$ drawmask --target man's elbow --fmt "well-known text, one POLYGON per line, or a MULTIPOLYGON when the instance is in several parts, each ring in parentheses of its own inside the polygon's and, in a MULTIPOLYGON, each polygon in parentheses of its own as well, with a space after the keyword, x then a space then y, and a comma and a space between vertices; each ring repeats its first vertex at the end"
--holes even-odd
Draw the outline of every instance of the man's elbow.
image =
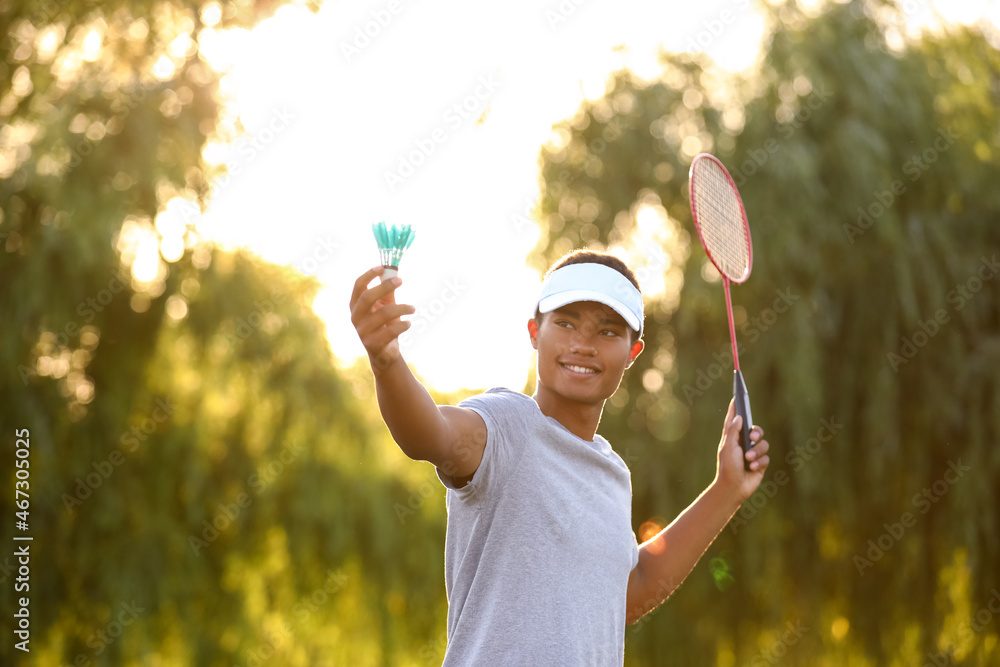
POLYGON ((451 435, 448 426, 442 419, 441 423, 425 423, 419 428, 414 428, 408 424, 403 428, 394 423, 389 429, 394 441, 402 452, 409 458, 416 461, 428 461, 433 462, 440 457, 443 442, 451 435))
POLYGON ((415 439, 411 438, 404 441, 399 440, 395 440, 397 445, 404 454, 409 458, 415 461, 428 461, 433 463, 437 456, 437 448, 430 442, 424 439, 415 439))
POLYGON ((633 572, 634 581, 630 582, 626 605, 626 625, 632 625, 657 608, 676 590, 676 586, 662 578, 655 582, 646 580, 642 573, 640 563, 633 572))
POLYGON ((478 466, 478 462, 473 460, 469 448, 460 444, 453 444, 434 439, 410 440, 404 444, 397 441, 397 445, 406 456, 416 461, 423 461, 428 462, 440 469, 442 473, 450 477, 459 478, 471 475, 478 466))
POLYGON ((634 625, 657 608, 662 602, 651 598, 642 603, 627 607, 626 612, 626 626, 634 625))

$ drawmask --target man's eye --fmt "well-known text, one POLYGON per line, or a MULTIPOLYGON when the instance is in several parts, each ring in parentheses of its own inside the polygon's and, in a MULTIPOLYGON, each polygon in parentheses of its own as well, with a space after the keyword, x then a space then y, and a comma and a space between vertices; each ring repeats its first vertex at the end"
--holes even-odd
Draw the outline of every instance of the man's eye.
POLYGON ((610 336, 612 337, 621 335, 620 334, 620 333, 614 330, 606 329, 602 331, 602 335, 610 336))

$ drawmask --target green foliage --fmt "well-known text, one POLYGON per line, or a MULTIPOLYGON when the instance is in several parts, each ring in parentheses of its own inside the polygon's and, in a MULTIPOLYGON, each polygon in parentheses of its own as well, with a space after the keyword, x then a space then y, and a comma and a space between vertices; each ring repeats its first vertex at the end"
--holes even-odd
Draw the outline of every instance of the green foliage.
POLYGON ((997 149, 1000 144, 1000 55, 983 34, 959 28, 893 49, 887 44, 884 2, 831 5, 818 19, 808 19, 791 3, 772 9, 773 33, 763 66, 746 79, 723 77, 701 58, 664 55, 662 80, 644 84, 619 71, 605 95, 556 128, 562 143, 542 151, 542 237, 533 262, 541 269, 573 247, 623 248, 639 273, 666 273, 667 290, 649 303, 646 349, 607 408, 601 428, 633 470, 635 527, 652 516, 673 517, 713 478, 716 435, 732 390, 728 329, 721 286, 693 233, 687 197, 687 167, 698 149, 713 152, 729 166, 744 198, 754 239, 755 266, 750 281, 732 289, 741 357, 757 420, 766 428, 772 447, 770 481, 735 518, 682 589, 665 606, 628 633, 627 664, 658 664, 665 655, 678 664, 919 664, 941 651, 959 664, 989 665, 1000 623, 974 624, 997 588, 1000 409, 1000 282, 990 265, 1000 244, 997 149), (635 220, 648 207, 665 216, 665 247, 656 247, 635 220), (719 585, 722 562, 733 584, 719 585))
MULTIPOLYGON (((218 118, 217 75, 190 50, 168 50, 183 35, 195 39, 204 25, 199 3, 0 2, 3 36, 0 45, 0 304, 5 332, 0 339, 0 424, 6 461, 13 461, 14 429, 30 430, 31 655, 13 648, 14 559, 9 547, 1 558, 4 606, 0 662, 32 664, 408 664, 406 655, 434 654, 444 625, 442 493, 426 499, 419 491, 435 480, 429 465, 399 471, 402 456, 376 418, 370 376, 335 369, 323 327, 310 308, 318 285, 243 254, 224 253, 199 238, 195 226, 210 180, 200 154, 218 118), (168 234, 181 238, 184 250, 167 261, 154 251, 153 271, 141 280, 130 271, 145 242, 160 245, 168 234), (100 51, 87 58, 87 34, 100 34, 100 51)), ((224 3, 218 25, 251 25, 274 10, 274 2, 224 3)), ((12 545, 15 470, 3 463, 2 540, 12 545)))

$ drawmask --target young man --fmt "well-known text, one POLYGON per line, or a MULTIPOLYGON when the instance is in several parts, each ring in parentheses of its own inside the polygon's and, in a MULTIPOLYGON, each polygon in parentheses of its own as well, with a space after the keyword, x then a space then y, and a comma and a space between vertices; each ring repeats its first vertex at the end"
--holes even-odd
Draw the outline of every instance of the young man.
POLYGON ((675 521, 648 542, 638 545, 631 527, 631 490, 629 469, 604 438, 596 434, 605 401, 616 391, 625 371, 642 351, 643 304, 636 279, 625 263, 610 255, 580 250, 563 259, 546 275, 534 319, 526 323, 530 341, 537 352, 537 386, 533 396, 496 388, 452 406, 438 406, 401 359, 397 338, 410 325, 400 317, 414 312, 414 307, 394 303, 399 277, 369 288, 382 267, 369 270, 356 281, 351 300, 352 321, 369 354, 381 413, 395 441, 409 457, 434 463, 447 492, 448 525, 445 549, 445 575, 449 604, 446 667, 462 665, 622 665, 625 627, 659 605, 683 581, 730 518, 759 485, 769 460, 762 430, 755 426, 750 438, 757 443, 746 455, 752 469, 745 472, 737 435, 741 424, 730 402, 718 450, 716 479, 675 521))

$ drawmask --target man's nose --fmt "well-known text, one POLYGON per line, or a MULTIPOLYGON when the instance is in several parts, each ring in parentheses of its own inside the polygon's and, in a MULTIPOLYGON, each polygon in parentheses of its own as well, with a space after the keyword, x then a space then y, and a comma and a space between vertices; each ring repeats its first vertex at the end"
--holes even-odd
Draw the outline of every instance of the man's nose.
POLYGON ((596 332, 595 328, 587 325, 583 325, 574 331, 570 343, 570 350, 576 352, 585 352, 589 354, 596 353, 595 340, 596 332))

